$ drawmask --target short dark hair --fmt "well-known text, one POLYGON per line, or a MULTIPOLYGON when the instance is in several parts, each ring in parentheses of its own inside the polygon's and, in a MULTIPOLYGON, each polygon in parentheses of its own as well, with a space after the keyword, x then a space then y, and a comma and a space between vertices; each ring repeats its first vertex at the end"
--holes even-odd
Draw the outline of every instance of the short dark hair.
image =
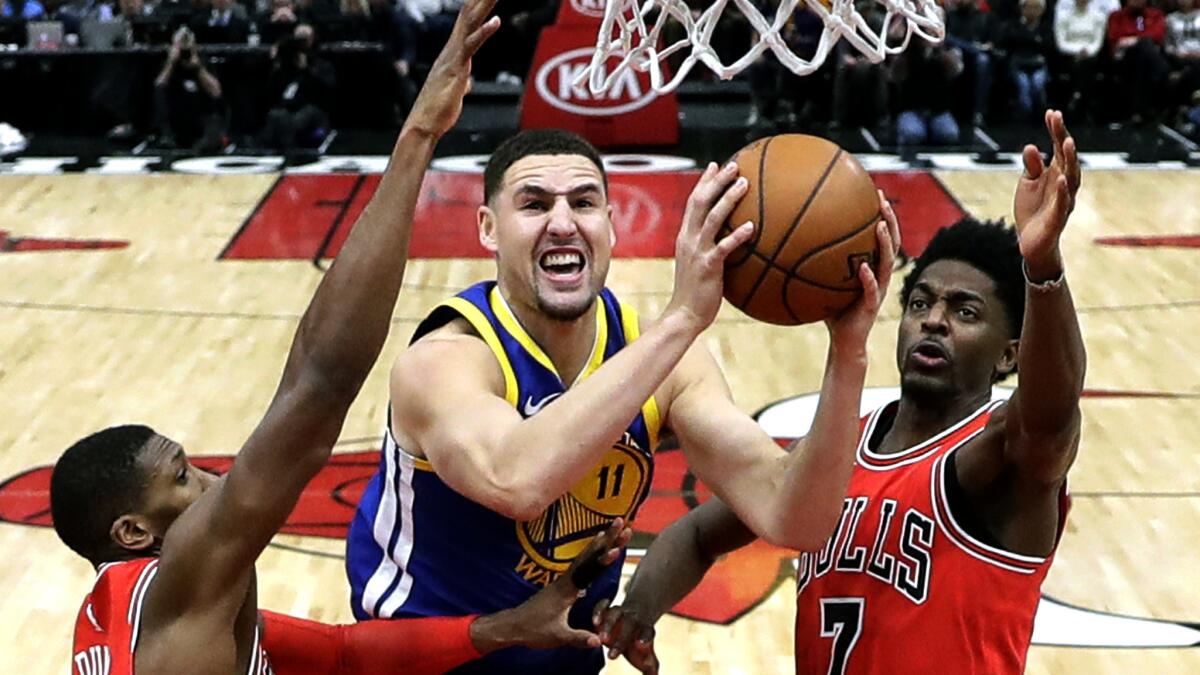
POLYGON ((484 174, 484 201, 489 204, 492 198, 501 188, 505 172, 513 164, 522 158, 531 155, 580 155, 591 161, 599 169, 607 193, 607 175, 598 150, 584 138, 574 133, 559 129, 533 129, 522 131, 504 141, 493 153, 487 163, 484 174))
POLYGON ((937 232, 924 251, 914 262, 913 269, 905 278, 901 293, 901 307, 907 307, 910 295, 924 270, 936 261, 948 259, 962 261, 981 271, 994 281, 997 295, 1003 304, 1011 338, 1019 340, 1023 325, 1025 298, 1025 287, 1022 257, 1020 253, 1016 232, 1002 221, 981 221, 968 216, 937 232))
POLYGON ((112 545, 110 534, 112 523, 119 517, 136 509, 140 501, 143 476, 136 463, 140 452, 156 434, 150 427, 139 425, 122 425, 108 428, 90 435, 78 441, 64 452, 53 469, 50 487, 51 510, 54 528, 65 545, 94 564, 106 562, 111 553, 112 545))

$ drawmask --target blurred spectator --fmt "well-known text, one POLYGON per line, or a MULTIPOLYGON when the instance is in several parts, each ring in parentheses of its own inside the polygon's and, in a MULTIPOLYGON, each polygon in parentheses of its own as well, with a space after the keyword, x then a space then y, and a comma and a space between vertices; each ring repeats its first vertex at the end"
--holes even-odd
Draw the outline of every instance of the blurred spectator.
POLYGON ((1196 8, 1196 0, 1178 0, 1178 10, 1167 16, 1166 52, 1172 69, 1169 80, 1172 104, 1187 123, 1193 127, 1200 125, 1200 8, 1196 8))
POLYGON ((327 31, 332 29, 338 40, 351 41, 365 41, 376 39, 373 34, 374 22, 371 7, 367 0, 340 0, 340 17, 337 22, 333 22, 328 26, 327 31))
POLYGON ((262 41, 269 44, 274 44, 283 38, 292 34, 298 21, 294 0, 271 0, 270 5, 266 12, 260 14, 256 22, 257 29, 262 41))
POLYGON ((1039 117, 1046 108, 1046 91, 1049 75, 1047 58, 1051 51, 1053 43, 1048 24, 1044 19, 1045 0, 1020 0, 1021 17, 1004 21, 999 30, 996 46, 1006 52, 1009 78, 1017 93, 1016 101, 1018 118, 1023 122, 1039 117))
POLYGON ((950 110, 951 88, 964 69, 960 52, 941 44, 933 45, 923 40, 913 40, 905 51, 898 55, 893 62, 891 76, 899 94, 898 114, 896 122, 898 144, 903 148, 927 144, 945 145, 958 143, 960 127, 950 110))
POLYGON ((1164 15, 1159 9, 1147 6, 1147 0, 1125 0, 1124 8, 1108 17, 1108 40, 1116 71, 1127 94, 1124 98, 1129 102, 1132 122, 1139 123, 1154 116, 1161 104, 1161 96, 1168 74, 1168 65, 1162 51, 1166 31, 1164 15))
MULTIPOLYGON (((1121 9, 1121 0, 1092 0, 1090 4, 1090 8, 1107 19, 1113 13, 1121 9)), ((1054 6, 1055 21, 1061 15, 1075 11, 1075 3, 1071 0, 1058 0, 1054 6)))
POLYGON ((216 150, 223 146, 226 127, 221 84, 201 60, 197 50, 195 37, 186 26, 176 32, 165 63, 155 82, 155 125, 159 134, 159 145, 166 147, 190 146, 198 153, 216 150))
POLYGON ((331 65, 314 54, 315 35, 312 26, 300 23, 292 36, 283 39, 273 47, 272 68, 267 87, 269 109, 262 137, 264 145, 288 154, 295 147, 313 148, 319 145, 329 133, 329 110, 336 83, 336 76, 331 65))
POLYGON ((246 44, 250 30, 250 22, 245 7, 230 0, 211 0, 211 8, 207 11, 199 11, 193 15, 190 25, 198 43, 203 44, 246 44))
POLYGON ((1055 41, 1058 53, 1055 66, 1064 87, 1065 108, 1070 119, 1078 119, 1087 110, 1092 98, 1093 86, 1098 73, 1098 56, 1104 40, 1108 16, 1100 7, 1101 0, 1059 0, 1059 7, 1067 6, 1067 10, 1056 10, 1054 20, 1055 41))
POLYGON ((961 51, 965 69, 965 76, 970 78, 972 93, 970 113, 972 123, 977 126, 982 125, 987 112, 993 81, 993 66, 992 52, 994 35, 991 15, 980 10, 978 0, 947 0, 948 9, 945 19, 946 35, 945 44, 961 51))
MULTIPOLYGON (((835 50, 836 63, 833 84, 833 116, 834 126, 848 126, 853 125, 875 127, 884 123, 887 110, 887 74, 883 63, 873 63, 861 52, 843 39, 835 50)), ((856 8, 872 31, 877 33, 882 29, 885 13, 882 6, 872 0, 856 2, 856 8)))
MULTIPOLYGON (((400 23, 406 55, 405 61, 410 71, 418 62, 427 64, 432 62, 450 34, 458 10, 463 2, 459 0, 399 0, 398 5, 400 12, 395 19, 400 23)), ((487 72, 489 68, 496 69, 496 59, 504 60, 495 54, 495 40, 501 36, 493 35, 481 48, 479 54, 473 61, 473 71, 477 77, 484 78, 492 74, 487 72)), ((509 17, 504 14, 506 8, 498 6, 495 12, 502 15, 502 22, 509 17)))
MULTIPOLYGON (((753 109, 751 124, 761 124, 769 127, 779 124, 789 127, 810 125, 817 116, 816 107, 818 101, 824 102, 830 98, 831 74, 836 67, 832 57, 823 68, 804 76, 797 76, 782 65, 772 52, 767 51, 750 66, 749 71, 753 109)), ((801 3, 780 32, 788 47, 801 59, 811 60, 815 54, 824 30, 824 21, 806 5, 801 3)), ((773 16, 776 10, 777 0, 770 0, 758 6, 764 15, 773 16)))
POLYGON ((44 6, 37 0, 0 0, 0 18, 22 18, 28 20, 38 20, 44 17, 46 13, 44 6))

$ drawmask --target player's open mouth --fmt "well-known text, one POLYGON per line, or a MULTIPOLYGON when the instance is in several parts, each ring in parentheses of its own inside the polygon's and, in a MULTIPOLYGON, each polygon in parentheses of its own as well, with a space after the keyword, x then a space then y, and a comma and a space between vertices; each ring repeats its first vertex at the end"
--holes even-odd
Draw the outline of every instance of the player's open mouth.
POLYGON ((932 341, 922 341, 915 346, 911 353, 911 358, 919 365, 925 367, 939 367, 948 364, 950 360, 944 347, 936 342, 932 341))
POLYGON ((539 259, 539 268, 548 279, 556 284, 571 285, 575 284, 582 280, 586 264, 586 259, 582 251, 576 248, 553 248, 544 252, 539 259))

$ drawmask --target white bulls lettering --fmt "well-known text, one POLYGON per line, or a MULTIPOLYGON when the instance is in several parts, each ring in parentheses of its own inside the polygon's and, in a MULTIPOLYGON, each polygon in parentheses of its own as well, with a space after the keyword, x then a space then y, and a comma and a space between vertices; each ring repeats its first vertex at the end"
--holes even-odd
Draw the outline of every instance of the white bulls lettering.
POLYGON ((74 663, 76 675, 109 675, 111 668, 111 655, 108 645, 95 645, 74 655, 74 663))
POLYGON ((797 577, 798 593, 802 592, 814 578, 820 578, 832 571, 843 573, 865 573, 890 586, 916 604, 923 604, 929 595, 935 527, 933 519, 913 508, 908 508, 900 520, 900 526, 893 535, 893 524, 897 515, 898 506, 895 500, 881 499, 872 507, 870 497, 845 498, 838 527, 822 550, 802 553, 798 561, 797 577), (873 507, 878 512, 877 527, 869 536, 857 536, 859 523, 864 513, 873 507))

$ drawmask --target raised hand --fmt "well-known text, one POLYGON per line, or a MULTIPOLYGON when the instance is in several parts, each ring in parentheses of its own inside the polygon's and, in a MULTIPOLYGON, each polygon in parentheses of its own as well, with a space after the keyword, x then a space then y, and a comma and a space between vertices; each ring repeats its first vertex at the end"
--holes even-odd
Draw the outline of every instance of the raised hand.
POLYGON ((568 646, 580 648, 595 648, 601 646, 600 638, 591 631, 571 628, 566 621, 573 604, 586 592, 586 587, 577 586, 576 582, 591 584, 604 568, 611 564, 619 557, 621 549, 627 545, 633 531, 619 517, 606 530, 595 537, 584 552, 577 556, 570 569, 547 587, 518 607, 480 618, 471 626, 472 639, 481 653, 508 646, 519 645, 541 649, 568 646))
POLYGON ((876 232, 880 257, 876 272, 865 262, 861 264, 858 273, 864 292, 857 301, 838 315, 826 321, 832 344, 853 353, 864 348, 866 340, 877 316, 891 279, 896 255, 900 249, 901 239, 898 223, 895 213, 882 191, 878 191, 881 212, 885 219, 877 224, 876 232))
POLYGON ((593 623, 602 644, 608 648, 608 658, 613 659, 622 654, 629 663, 645 675, 657 675, 659 665, 654 648, 655 631, 652 624, 643 620, 630 608, 621 606, 609 606, 608 600, 602 600, 593 611, 593 623))
POLYGON ((733 250, 753 237, 754 225, 750 223, 740 224, 734 231, 718 241, 717 234, 737 203, 746 194, 748 183, 744 178, 739 178, 736 164, 731 162, 719 170, 715 163, 709 163, 690 196, 676 244, 674 291, 666 312, 682 311, 690 318, 697 333, 712 323, 720 307, 723 293, 724 261, 733 250))
POLYGON ((1062 268, 1059 240, 1074 207, 1081 180, 1081 174, 1075 142, 1067 130, 1060 111, 1048 110, 1045 115, 1045 122, 1055 149, 1051 163, 1046 166, 1035 146, 1027 144, 1023 151, 1024 172, 1019 180, 1014 197, 1014 214, 1019 241, 1020 251, 1026 262, 1029 274, 1038 282, 1057 277, 1062 268))
POLYGON ((422 88, 405 123, 406 128, 420 131, 439 138, 452 128, 461 114, 463 98, 469 92, 471 83, 471 59, 481 46, 500 26, 500 18, 493 16, 489 18, 497 0, 467 0, 460 11, 448 41, 433 64, 425 84, 422 88))

